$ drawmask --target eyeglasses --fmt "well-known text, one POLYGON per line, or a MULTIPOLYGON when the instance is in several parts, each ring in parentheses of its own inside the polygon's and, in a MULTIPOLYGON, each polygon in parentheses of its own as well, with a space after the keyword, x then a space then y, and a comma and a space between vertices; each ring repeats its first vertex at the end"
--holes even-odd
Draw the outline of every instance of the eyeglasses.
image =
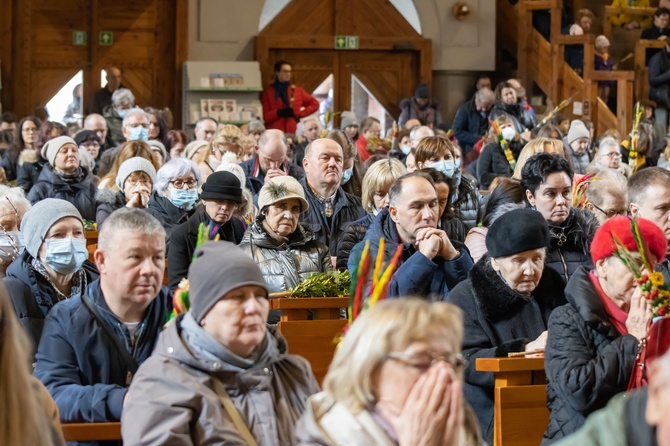
POLYGON ((188 189, 192 189, 196 187, 197 185, 197 181, 193 179, 185 180, 178 179, 168 182, 173 186, 178 189, 182 189, 184 185, 186 185, 188 189))
POLYGON ((617 210, 611 209, 606 211, 596 205, 592 203, 593 207, 595 208, 599 211, 603 213, 607 218, 608 219, 612 218, 616 216, 625 216, 629 215, 629 210, 625 209, 621 210, 617 210))
POLYGON ((151 188, 152 184, 151 181, 144 180, 138 179, 130 179, 126 180, 126 183, 134 187, 135 186, 140 185, 145 186, 151 188))
POLYGON ((467 362, 459 352, 459 354, 447 353, 439 354, 432 351, 424 351, 413 353, 405 352, 392 352, 387 355, 388 358, 396 360, 408 366, 423 370, 426 370, 439 361, 443 361, 451 366, 455 370, 459 370, 467 365, 467 362))

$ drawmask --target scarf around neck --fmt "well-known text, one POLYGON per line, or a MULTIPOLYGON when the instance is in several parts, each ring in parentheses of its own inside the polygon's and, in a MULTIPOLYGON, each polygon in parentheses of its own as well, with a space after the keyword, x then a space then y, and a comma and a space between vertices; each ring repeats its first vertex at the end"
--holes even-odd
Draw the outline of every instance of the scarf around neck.
POLYGON ((283 102, 285 107, 290 107, 291 105, 289 101, 288 93, 288 89, 290 85, 290 82, 282 82, 277 79, 272 85, 275 89, 275 99, 280 98, 283 102))

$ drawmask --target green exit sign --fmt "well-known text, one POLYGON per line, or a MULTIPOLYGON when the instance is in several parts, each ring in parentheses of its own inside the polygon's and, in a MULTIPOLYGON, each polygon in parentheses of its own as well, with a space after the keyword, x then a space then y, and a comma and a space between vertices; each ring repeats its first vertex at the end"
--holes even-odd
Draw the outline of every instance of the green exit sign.
POLYGON ((73 45, 81 46, 85 46, 87 42, 87 35, 86 31, 73 31, 72 39, 73 45))
POLYGON ((101 31, 99 35, 99 44, 101 45, 108 46, 113 44, 113 32, 109 31, 101 31))
POLYGON ((340 36, 335 36, 335 49, 346 50, 344 49, 353 50, 359 48, 359 40, 358 36, 338 35, 340 36))

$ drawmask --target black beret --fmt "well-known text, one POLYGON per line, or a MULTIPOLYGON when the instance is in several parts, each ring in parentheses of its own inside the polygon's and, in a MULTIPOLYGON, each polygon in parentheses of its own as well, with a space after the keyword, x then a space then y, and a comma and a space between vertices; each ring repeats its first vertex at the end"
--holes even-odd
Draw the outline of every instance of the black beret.
POLYGON ((207 181, 203 184, 200 196, 201 199, 210 200, 229 200, 239 204, 242 202, 242 190, 240 181, 233 173, 226 171, 219 171, 213 173, 207 177, 207 181))
POLYGON ((548 247, 550 238, 548 226, 543 216, 537 211, 526 209, 516 209, 502 215, 490 226, 486 236, 486 246, 490 257, 494 258, 505 257, 527 251, 548 247))

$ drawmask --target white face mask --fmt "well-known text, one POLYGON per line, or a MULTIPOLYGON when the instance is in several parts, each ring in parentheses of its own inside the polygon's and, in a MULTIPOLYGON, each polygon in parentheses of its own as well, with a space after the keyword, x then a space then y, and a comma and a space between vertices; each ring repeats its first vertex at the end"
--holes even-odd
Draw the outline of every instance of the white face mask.
POLYGON ((432 168, 445 174, 449 179, 453 176, 456 169, 455 163, 453 158, 447 160, 442 160, 432 163, 427 163, 424 165, 428 168, 432 168))
POLYGON ((502 135, 505 140, 510 141, 514 139, 516 135, 516 130, 512 127, 507 127, 503 129, 502 130, 502 135))
POLYGON ((401 145, 400 148, 401 151, 404 155, 408 155, 411 151, 411 145, 401 145))

